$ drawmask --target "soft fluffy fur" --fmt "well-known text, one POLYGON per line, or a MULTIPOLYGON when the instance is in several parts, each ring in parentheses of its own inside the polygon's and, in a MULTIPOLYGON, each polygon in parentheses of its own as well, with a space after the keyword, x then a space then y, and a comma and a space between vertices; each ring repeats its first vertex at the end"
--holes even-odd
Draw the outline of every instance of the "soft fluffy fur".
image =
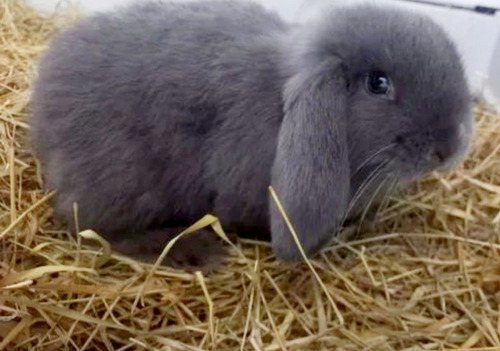
POLYGON ((47 188, 57 189, 54 205, 60 217, 70 221, 73 202, 78 203, 80 227, 92 228, 112 238, 164 228, 188 225, 207 213, 216 213, 226 228, 270 235, 276 254, 285 259, 297 259, 300 255, 281 217, 268 197, 268 186, 272 184, 293 223, 308 254, 313 255, 326 244, 346 215, 358 213, 387 184, 415 178, 435 168, 445 168, 457 162, 467 151, 472 132, 469 94, 458 52, 441 28, 423 16, 387 8, 363 5, 332 11, 310 25, 293 27, 255 4, 216 1, 181 4, 147 2, 87 18, 57 37, 41 61, 30 106, 34 150, 42 165, 47 188), (375 69, 386 72, 394 84, 391 97, 370 94, 365 87, 366 74, 375 69))

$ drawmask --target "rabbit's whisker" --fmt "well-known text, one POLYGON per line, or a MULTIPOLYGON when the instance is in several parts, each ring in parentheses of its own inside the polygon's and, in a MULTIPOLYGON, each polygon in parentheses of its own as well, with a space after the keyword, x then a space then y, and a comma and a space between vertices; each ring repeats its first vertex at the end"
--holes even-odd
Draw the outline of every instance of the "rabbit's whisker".
POLYGON ((376 214, 378 214, 383 208, 386 205, 389 198, 389 195, 393 193, 393 192, 397 187, 399 182, 398 181, 399 177, 395 175, 391 175, 393 176, 389 179, 392 179, 392 183, 390 187, 389 186, 385 192, 384 196, 381 201, 380 204, 377 209, 376 214))
POLYGON ((376 167, 366 178, 362 183, 352 198, 346 211, 341 222, 341 226, 339 228, 343 226, 354 206, 364 192, 371 184, 381 173, 388 164, 389 164, 390 160, 387 160, 376 167))
POLYGON ((391 148, 397 145, 396 143, 391 143, 387 145, 382 147, 368 157, 359 165, 355 171, 352 176, 356 175, 362 168, 377 156, 391 148))
MULTIPOLYGON (((366 205, 359 220, 357 231, 355 235, 359 235, 364 221, 369 210, 374 200, 379 194, 382 189, 384 190, 384 194, 380 203, 381 204, 387 199, 388 195, 395 187, 397 183, 397 177, 391 176, 383 180, 374 193, 366 205), (388 187, 384 188, 386 184, 390 184, 388 187)), ((380 210, 381 205, 378 205, 376 213, 380 210)))
POLYGON ((358 223, 356 233, 358 236, 360 232, 364 221, 368 212, 369 211, 374 200, 379 194, 382 188, 386 185, 388 178, 387 178, 380 182, 380 183, 376 188, 372 195, 371 195, 369 199, 364 206, 363 210, 359 219, 358 218, 358 223))
POLYGON ((372 183, 382 172, 385 168, 390 162, 390 160, 386 160, 388 161, 383 162, 376 167, 366 178, 361 184, 354 195, 353 196, 349 205, 346 215, 350 212, 355 204, 367 189, 372 183))

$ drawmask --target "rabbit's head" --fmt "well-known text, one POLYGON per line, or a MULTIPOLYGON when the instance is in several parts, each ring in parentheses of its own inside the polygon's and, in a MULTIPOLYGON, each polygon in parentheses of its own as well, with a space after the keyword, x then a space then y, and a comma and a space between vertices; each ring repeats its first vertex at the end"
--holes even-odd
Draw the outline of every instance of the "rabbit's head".
MULTIPOLYGON (((286 211, 290 216, 306 252, 314 253, 329 240, 360 190, 369 194, 385 183, 394 183, 417 178, 430 171, 448 169, 464 156, 469 147, 472 135, 471 99, 461 60, 455 46, 441 27, 426 17, 401 10, 366 5, 337 10, 292 41, 294 55, 290 55, 291 76, 284 91, 285 118, 280 132, 278 149, 273 171, 273 183, 286 211)), ((272 209, 271 220, 274 247, 284 257, 296 257, 298 252, 278 213, 272 209)))

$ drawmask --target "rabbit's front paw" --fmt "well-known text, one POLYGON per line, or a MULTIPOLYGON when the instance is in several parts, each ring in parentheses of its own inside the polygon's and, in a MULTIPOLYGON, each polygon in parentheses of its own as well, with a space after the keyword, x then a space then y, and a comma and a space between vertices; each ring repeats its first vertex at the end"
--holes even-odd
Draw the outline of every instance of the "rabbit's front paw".
POLYGON ((174 246, 169 253, 165 261, 166 264, 175 268, 190 271, 202 271, 205 275, 221 267, 227 257, 227 250, 216 234, 209 230, 205 229, 199 231, 182 237, 174 246))
MULTIPOLYGON (((180 238, 174 245, 169 252, 163 264, 178 269, 189 271, 201 271, 207 274, 221 267, 227 255, 227 250, 221 241, 215 233, 207 229, 202 229, 196 232, 186 235, 180 238)), ((111 240, 113 249, 121 253, 135 258, 141 261, 153 264, 169 242, 185 228, 165 228, 163 229, 158 229, 135 235, 128 235, 126 239, 119 239, 111 240)))

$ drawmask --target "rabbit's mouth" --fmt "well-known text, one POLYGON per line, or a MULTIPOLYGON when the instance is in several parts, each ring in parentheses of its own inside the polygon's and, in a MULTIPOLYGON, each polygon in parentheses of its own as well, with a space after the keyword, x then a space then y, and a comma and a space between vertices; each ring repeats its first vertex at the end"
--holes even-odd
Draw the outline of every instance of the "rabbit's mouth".
POLYGON ((394 157, 389 171, 399 182, 410 182, 418 179, 426 175, 435 170, 442 165, 442 162, 434 158, 430 158, 425 154, 419 157, 415 157, 415 155, 405 154, 398 157, 394 157))
MULTIPOLYGON (((414 150, 403 147, 400 144, 380 154, 373 160, 361 166, 351 174, 351 193, 359 192, 361 188, 373 189, 377 188, 380 184, 385 182, 398 183, 412 181, 421 177, 441 167, 448 167, 448 162, 444 162, 436 156, 428 157, 428 152, 421 152, 419 156, 414 150)), ((362 190, 368 192, 371 190, 362 190)))
POLYGON ((397 146, 390 150, 393 161, 391 167, 392 170, 399 173, 399 177, 403 179, 416 179, 434 171, 445 172, 449 171, 456 166, 468 151, 470 142, 470 135, 462 122, 457 128, 449 128, 435 129, 431 131, 401 135, 395 138, 394 142, 397 146))

